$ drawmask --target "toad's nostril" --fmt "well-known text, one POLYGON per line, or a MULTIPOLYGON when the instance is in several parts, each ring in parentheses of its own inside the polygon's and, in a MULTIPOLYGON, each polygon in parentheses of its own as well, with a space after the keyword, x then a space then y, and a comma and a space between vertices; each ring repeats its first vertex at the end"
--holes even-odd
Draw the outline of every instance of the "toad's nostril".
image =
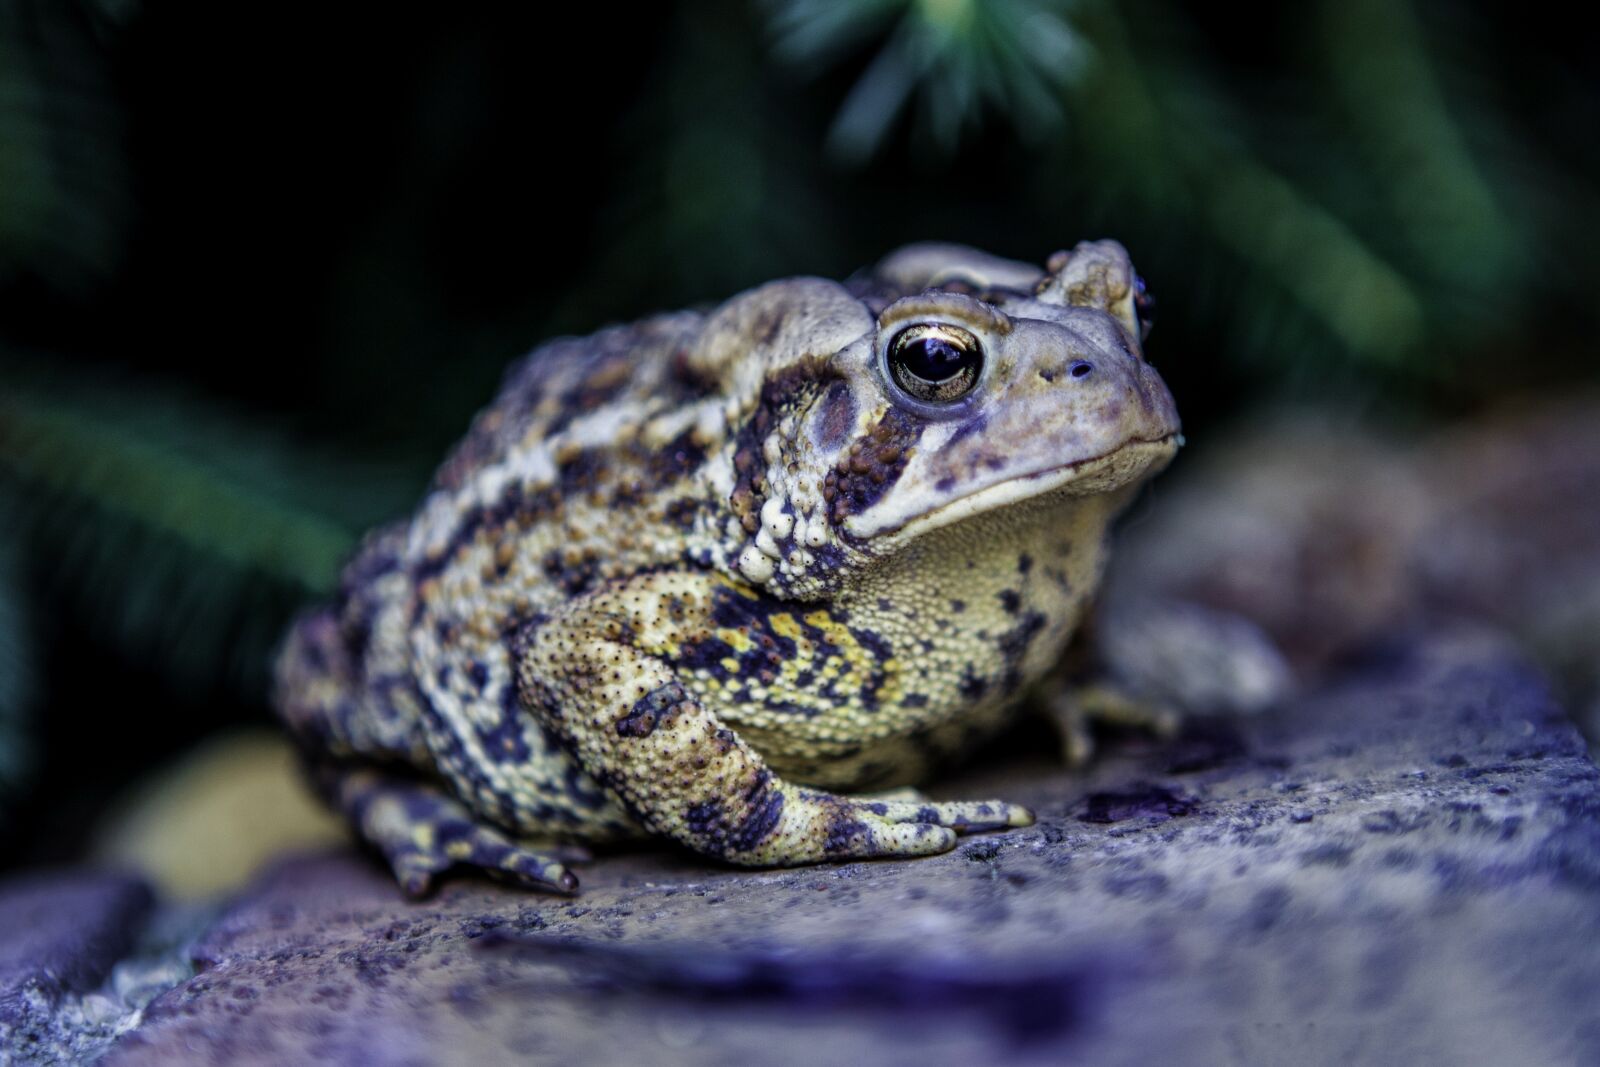
POLYGON ((1074 379, 1083 379, 1093 372, 1093 364, 1087 361, 1081 360, 1077 360, 1072 363, 1069 370, 1070 376, 1074 379))

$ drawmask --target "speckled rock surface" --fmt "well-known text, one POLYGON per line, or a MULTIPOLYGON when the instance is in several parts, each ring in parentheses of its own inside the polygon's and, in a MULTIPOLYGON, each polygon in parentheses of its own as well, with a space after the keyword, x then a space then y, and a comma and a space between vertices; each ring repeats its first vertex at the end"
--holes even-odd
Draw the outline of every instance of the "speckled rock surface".
POLYGON ((110 1024, 117 1013, 110 1003, 86 1002, 132 946, 154 899, 148 887, 139 879, 115 874, 44 872, 0 884, 0 1060, 33 1061, 80 1052, 110 1037, 110 1024))
POLYGON ((155 999, 103 1062, 115 1064, 328 1062, 393 1064, 525 1060, 591 1063, 978 1063, 1572 1063, 1600 1061, 1600 776, 1539 677, 1493 642, 1465 638, 1390 642, 1293 707, 1245 720, 1197 722, 1176 742, 1114 738, 1088 776, 1066 775, 1043 756, 1012 756, 948 786, 951 793, 995 792, 1036 806, 1036 827, 964 840, 955 853, 934 859, 753 873, 713 868, 671 851, 616 854, 586 868, 583 896, 569 900, 458 880, 429 902, 405 903, 379 867, 348 853, 286 860, 233 903, 193 948, 201 972, 155 999))

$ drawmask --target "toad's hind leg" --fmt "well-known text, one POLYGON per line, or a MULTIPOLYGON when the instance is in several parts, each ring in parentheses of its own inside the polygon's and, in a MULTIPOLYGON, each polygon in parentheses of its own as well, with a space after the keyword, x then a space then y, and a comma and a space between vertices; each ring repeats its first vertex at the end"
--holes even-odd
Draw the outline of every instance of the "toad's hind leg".
POLYGON ((699 597, 692 577, 657 572, 608 591, 544 623, 519 651, 518 673, 525 705, 537 710, 562 737, 583 768, 615 792, 650 831, 672 838, 700 853, 746 866, 787 866, 835 859, 929 855, 951 849, 959 832, 1030 824, 1033 816, 1022 807, 998 801, 951 803, 845 797, 785 782, 679 680, 666 653, 696 633, 692 610, 699 597))
POLYGON ((564 865, 578 850, 536 847, 486 822, 442 788, 417 779, 438 771, 422 730, 424 697, 400 671, 380 673, 375 681, 367 663, 353 654, 347 629, 333 612, 322 610, 299 619, 278 662, 276 705, 306 758, 313 784, 345 817, 358 836, 384 855, 405 892, 415 896, 428 892, 437 876, 456 866, 475 867, 525 884, 570 893, 578 881, 564 865))
POLYGON ((407 780, 374 768, 327 765, 314 770, 320 788, 335 803, 363 839, 384 855, 403 891, 415 898, 429 893, 436 878, 455 867, 469 867, 525 885, 570 894, 577 891, 578 880, 565 864, 589 858, 587 852, 574 846, 532 847, 475 818, 464 805, 429 783, 407 780))

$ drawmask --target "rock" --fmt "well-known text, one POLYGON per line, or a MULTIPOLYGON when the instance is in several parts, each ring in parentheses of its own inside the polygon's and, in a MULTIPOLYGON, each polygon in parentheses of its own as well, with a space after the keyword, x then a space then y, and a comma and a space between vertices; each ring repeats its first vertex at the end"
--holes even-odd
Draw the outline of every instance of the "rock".
MULTIPOLYGON (((1263 627, 1303 674, 1324 671, 1346 651, 1398 625, 1422 619, 1467 619, 1490 623, 1515 635, 1560 682, 1569 707, 1600 707, 1600 395, 1592 392, 1512 406, 1409 439, 1383 433, 1367 421, 1320 412, 1288 411, 1247 424, 1183 455, 1124 526, 1108 579, 1107 604, 1178 598, 1240 615, 1263 627)), ((1600 747, 1600 717, 1588 735, 1600 747)))
POLYGON ((1110 566, 1104 600, 1112 607, 1125 600, 1179 598, 1243 616, 1262 626, 1299 669, 1314 672, 1342 651, 1408 618, 1417 599, 1410 574, 1413 546, 1436 514, 1437 503, 1415 460, 1416 446, 1394 441, 1355 419, 1341 420, 1331 413, 1292 411, 1263 418, 1185 452, 1124 521, 1110 566))
POLYGON ((156 998, 106 1064, 502 1062, 513 1057, 588 1063, 900 1062, 913 1063, 1600 1063, 1600 956, 1590 948, 1600 936, 1600 775, 1538 675, 1493 641, 1472 637, 1386 640, 1292 707, 1243 719, 1194 721, 1175 742, 1113 737, 1088 776, 1068 775, 1041 757, 1018 753, 936 791, 942 795, 1000 795, 1035 805, 1040 821, 1028 829, 964 839, 954 852, 935 859, 754 872, 717 868, 670 850, 622 851, 585 867, 583 895, 571 900, 459 878, 428 902, 405 902, 379 866, 347 851, 285 860, 238 897, 194 947, 200 973, 156 998))
POLYGON ((119 1012, 107 1001, 95 999, 93 992, 131 948, 154 899, 143 881, 126 875, 74 872, 32 874, 0 884, 0 1059, 33 1062, 72 1059, 108 1040, 119 1012))

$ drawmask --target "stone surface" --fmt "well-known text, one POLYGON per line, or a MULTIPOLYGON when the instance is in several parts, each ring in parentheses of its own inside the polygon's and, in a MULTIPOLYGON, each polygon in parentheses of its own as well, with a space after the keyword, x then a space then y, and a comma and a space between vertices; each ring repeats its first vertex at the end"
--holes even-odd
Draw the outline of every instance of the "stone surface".
POLYGON ((1383 433, 1370 420, 1323 411, 1289 410, 1242 425, 1213 439, 1194 441, 1125 523, 1111 565, 1106 597, 1112 602, 1173 597, 1236 613, 1262 626, 1304 673, 1325 671, 1348 648, 1416 620, 1473 619, 1511 632, 1559 682, 1567 705, 1583 716, 1600 753, 1600 395, 1590 392, 1492 411, 1425 434, 1383 433))
POLYGON ((55 1054, 79 1051, 110 1038, 112 1019, 119 1014, 109 1002, 85 1001, 131 948, 154 899, 148 887, 138 879, 117 874, 45 872, 0 884, 0 1060, 12 1058, 22 1061, 55 1058, 55 1054))
POLYGON ((194 945, 200 973, 157 997, 104 1061, 113 1064, 330 1062, 400 1064, 452 1061, 910 1063, 1547 1063, 1600 1062, 1600 775, 1537 674, 1487 638, 1388 640, 1292 707, 1245 719, 1196 722, 1169 744, 1129 735, 1110 739, 1089 775, 1068 775, 1043 756, 1054 746, 1040 734, 946 787, 951 794, 994 793, 1034 805, 1041 820, 1026 830, 965 839, 953 854, 926 860, 752 872, 713 868, 676 851, 622 852, 585 867, 583 896, 570 900, 458 879, 429 902, 406 903, 377 864, 344 852, 288 860, 258 879, 194 945))

